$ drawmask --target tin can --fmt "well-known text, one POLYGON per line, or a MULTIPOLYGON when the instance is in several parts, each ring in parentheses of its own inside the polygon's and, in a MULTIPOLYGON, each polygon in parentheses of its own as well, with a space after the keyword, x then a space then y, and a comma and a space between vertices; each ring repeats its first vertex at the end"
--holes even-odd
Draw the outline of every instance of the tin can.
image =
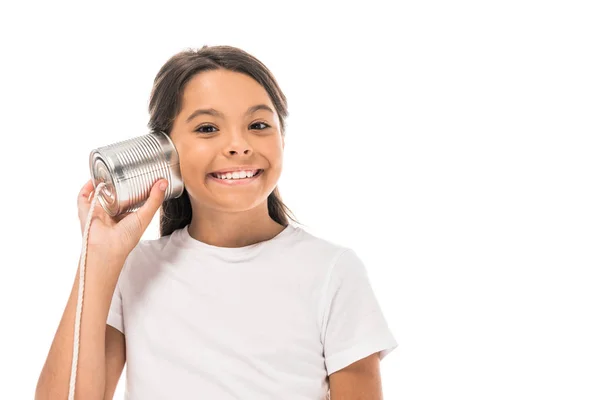
POLYGON ((170 137, 165 132, 152 132, 148 134, 112 144, 92 150, 89 157, 89 166, 94 188, 102 181, 107 185, 99 192, 98 200, 105 211, 112 217, 139 209, 149 197, 152 186, 160 179, 165 178, 168 182, 168 186, 165 192, 165 200, 179 197, 183 194, 184 186, 180 170, 179 155, 170 137))

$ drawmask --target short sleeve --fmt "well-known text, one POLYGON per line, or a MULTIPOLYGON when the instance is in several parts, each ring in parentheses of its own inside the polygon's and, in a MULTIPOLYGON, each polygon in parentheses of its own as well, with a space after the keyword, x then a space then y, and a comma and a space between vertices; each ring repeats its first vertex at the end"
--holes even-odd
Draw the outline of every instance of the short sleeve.
POLYGON ((107 324, 114 327, 122 333, 125 334, 124 328, 123 309, 122 292, 121 288, 124 277, 124 271, 128 261, 127 260, 122 269, 115 288, 112 298, 107 319, 107 324))
POLYGON ((378 352, 381 360, 399 345, 396 341, 387 323, 372 287, 364 264, 352 249, 344 249, 332 266, 330 272, 329 278, 325 285, 322 301, 322 319, 321 337, 323 344, 326 369, 329 375, 361 359, 378 352))

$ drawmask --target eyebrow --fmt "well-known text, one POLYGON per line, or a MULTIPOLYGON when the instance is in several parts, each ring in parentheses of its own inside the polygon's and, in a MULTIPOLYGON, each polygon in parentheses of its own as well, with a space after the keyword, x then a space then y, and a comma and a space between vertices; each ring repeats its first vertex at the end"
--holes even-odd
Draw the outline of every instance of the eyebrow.
MULTIPOLYGON (((206 109, 198 109, 193 112, 187 117, 186 122, 187 123, 194 119, 196 117, 200 115, 210 115, 215 117, 219 117, 223 118, 224 114, 221 112, 212 108, 206 109)), ((273 110, 268 106, 264 104, 260 104, 249 107, 245 114, 245 116, 249 115, 259 110, 264 110, 269 112, 275 114, 273 110)))

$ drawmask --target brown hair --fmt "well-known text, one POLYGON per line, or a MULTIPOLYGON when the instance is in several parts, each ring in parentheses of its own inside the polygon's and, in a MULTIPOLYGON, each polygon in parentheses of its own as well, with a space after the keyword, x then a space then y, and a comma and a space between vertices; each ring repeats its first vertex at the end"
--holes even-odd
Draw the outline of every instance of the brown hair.
MULTIPOLYGON (((282 135, 285 135, 285 119, 288 115, 287 100, 271 72, 263 63, 253 56, 238 48, 229 46, 205 46, 199 49, 188 49, 172 56, 161 68, 155 78, 149 102, 149 108, 150 118, 147 126, 153 131, 162 131, 170 135, 174 119, 182 109, 182 96, 187 82, 198 73, 211 70, 222 69, 243 73, 251 77, 264 87, 275 107, 279 119, 282 135)), ((179 198, 167 200, 162 204, 160 216, 160 236, 166 236, 190 223, 192 218, 192 209, 188 193, 185 189, 183 193, 179 198)), ((268 197, 268 213, 271 218, 283 226, 288 225, 288 218, 296 222, 292 212, 282 201, 277 186, 268 197)))

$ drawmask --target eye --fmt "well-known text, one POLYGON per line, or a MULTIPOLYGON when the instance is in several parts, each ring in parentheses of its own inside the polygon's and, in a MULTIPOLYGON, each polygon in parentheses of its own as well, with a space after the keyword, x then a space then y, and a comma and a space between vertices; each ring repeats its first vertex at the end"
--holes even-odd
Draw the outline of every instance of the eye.
POLYGON ((207 134, 216 132, 217 128, 211 125, 202 125, 195 130, 195 132, 207 134), (213 131, 206 129, 214 129, 213 131))
POLYGON ((252 124, 251 125, 251 129, 255 129, 262 130, 266 129, 270 127, 271 126, 263 122, 256 122, 252 124), (258 128, 252 128, 257 126, 263 126, 258 128))

